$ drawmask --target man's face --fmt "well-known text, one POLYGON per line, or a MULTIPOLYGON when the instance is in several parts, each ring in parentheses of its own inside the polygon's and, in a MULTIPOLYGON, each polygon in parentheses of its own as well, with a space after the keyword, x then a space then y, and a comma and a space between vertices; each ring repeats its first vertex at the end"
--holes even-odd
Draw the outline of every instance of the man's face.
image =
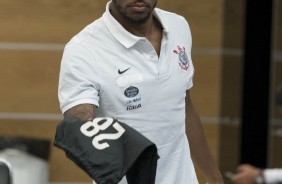
POLYGON ((112 0, 112 8, 115 12, 118 17, 119 15, 119 18, 125 19, 128 21, 129 21, 134 24, 137 24, 146 22, 150 16, 157 3, 157 0, 112 0))

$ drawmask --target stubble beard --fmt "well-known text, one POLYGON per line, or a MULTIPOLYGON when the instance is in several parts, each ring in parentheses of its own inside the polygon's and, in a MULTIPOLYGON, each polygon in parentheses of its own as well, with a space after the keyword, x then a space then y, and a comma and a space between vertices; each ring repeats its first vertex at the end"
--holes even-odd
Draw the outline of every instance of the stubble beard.
POLYGON ((148 13, 145 17, 139 18, 135 18, 128 16, 125 14, 124 15, 125 18, 132 24, 136 25, 145 23, 149 18, 150 17, 152 13, 148 13))
POLYGON ((151 10, 150 8, 150 10, 145 16, 141 17, 134 17, 127 14, 125 10, 124 13, 121 9, 121 7, 119 7, 120 11, 126 20, 127 20, 132 24, 137 25, 145 23, 150 17, 152 15, 153 11, 155 8, 157 4, 157 1, 152 7, 152 9, 150 5, 151 10))

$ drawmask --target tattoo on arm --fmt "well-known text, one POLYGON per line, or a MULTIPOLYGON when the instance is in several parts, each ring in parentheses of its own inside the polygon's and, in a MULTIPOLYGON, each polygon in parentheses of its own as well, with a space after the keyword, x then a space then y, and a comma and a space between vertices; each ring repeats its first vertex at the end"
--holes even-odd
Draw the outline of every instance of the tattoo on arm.
POLYGON ((77 119, 81 121, 86 121, 91 120, 95 118, 95 106, 91 104, 80 104, 82 105, 78 105, 68 110, 64 113, 64 118, 67 119, 77 119))

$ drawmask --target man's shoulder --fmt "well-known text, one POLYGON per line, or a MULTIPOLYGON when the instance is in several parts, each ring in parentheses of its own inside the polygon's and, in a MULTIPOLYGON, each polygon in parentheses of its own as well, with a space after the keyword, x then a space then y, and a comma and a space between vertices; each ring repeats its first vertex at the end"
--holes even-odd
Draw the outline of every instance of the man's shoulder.
POLYGON ((156 16, 164 27, 168 30, 172 31, 170 32, 174 32, 178 35, 181 35, 182 31, 187 31, 190 29, 188 25, 188 23, 185 17, 179 14, 156 8, 155 10, 155 14, 156 16), (175 29, 176 28, 178 29, 175 29))
POLYGON ((175 21, 175 19, 184 20, 186 19, 181 15, 174 12, 171 12, 163 9, 157 8, 155 8, 155 10, 156 14, 160 17, 166 18, 168 20, 175 21))
POLYGON ((105 25, 101 19, 100 17, 99 19, 98 19, 84 27, 84 28, 71 38, 67 44, 68 45, 84 45, 91 44, 93 43, 98 44, 101 37, 105 34, 106 30, 106 29, 105 25))

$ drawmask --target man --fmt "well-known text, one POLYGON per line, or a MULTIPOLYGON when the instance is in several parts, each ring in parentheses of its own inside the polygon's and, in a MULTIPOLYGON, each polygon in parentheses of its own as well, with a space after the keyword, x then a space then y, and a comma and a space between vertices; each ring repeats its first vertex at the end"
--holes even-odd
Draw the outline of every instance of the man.
MULTIPOLYGON (((221 175, 210 153, 199 118, 193 106, 189 90, 192 86, 192 80, 194 69, 191 57, 191 36, 189 27, 184 17, 155 8, 158 0, 112 0, 107 5, 103 16, 88 26, 72 39, 66 46, 62 60, 59 85, 59 97, 61 108, 65 118, 78 118, 83 121, 91 120, 97 117, 112 117, 131 126, 156 144, 160 158, 158 162, 156 178, 156 184, 193 184, 198 183, 193 163, 204 173, 207 182, 212 184, 223 183, 221 175)), ((123 179, 122 184, 127 183, 123 179)))

